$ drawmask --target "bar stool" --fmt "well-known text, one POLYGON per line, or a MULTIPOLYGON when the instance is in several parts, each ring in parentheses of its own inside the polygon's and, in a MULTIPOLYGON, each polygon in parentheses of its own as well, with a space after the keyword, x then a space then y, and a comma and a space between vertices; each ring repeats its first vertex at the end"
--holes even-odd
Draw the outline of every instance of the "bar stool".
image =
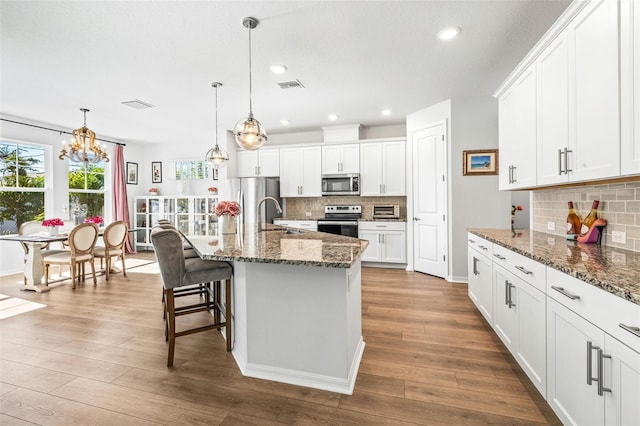
MULTIPOLYGON (((173 366, 175 343, 175 338, 198 332, 225 327, 227 352, 232 350, 231 314, 231 283, 233 272, 231 267, 227 262, 203 260, 199 258, 185 259, 182 252, 182 238, 176 230, 168 229, 162 229, 151 233, 151 239, 156 255, 163 282, 165 301, 166 323, 168 327, 167 338, 169 344, 167 366, 173 366), (186 286, 208 282, 219 282, 225 280, 225 307, 221 305, 219 292, 204 302, 180 307, 175 306, 174 291, 186 286), (176 327, 176 317, 193 313, 213 310, 214 323, 177 332, 176 327), (220 321, 220 314, 224 315, 224 321, 220 321)), ((214 285, 214 291, 219 289, 220 285, 214 285)))

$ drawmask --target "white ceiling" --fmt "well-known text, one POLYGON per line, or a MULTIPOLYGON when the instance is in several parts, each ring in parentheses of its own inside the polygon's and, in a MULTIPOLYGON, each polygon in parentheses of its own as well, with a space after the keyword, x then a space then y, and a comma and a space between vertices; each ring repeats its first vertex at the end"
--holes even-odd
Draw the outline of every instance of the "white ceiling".
POLYGON ((229 129, 248 113, 248 30, 240 23, 245 16, 257 17, 261 23, 252 33, 253 61, 253 112, 270 134, 318 130, 323 126, 359 123, 366 126, 404 123, 406 115, 450 97, 489 96, 570 3, 566 0, 344 1, 1 1, 1 37, 0 112, 72 129, 82 125, 81 107, 90 108, 86 124, 102 138, 147 143, 183 142, 195 138, 215 139, 213 80, 224 83, 219 90, 219 129, 229 129), (442 42, 435 34, 447 25, 462 26, 462 34, 451 42, 442 42), (120 103, 138 98, 157 107, 137 111, 120 103), (299 79, 307 88, 282 90, 275 83, 299 79), (289 72, 278 76, 268 70, 272 63, 286 64, 289 72), (326 118, 329 113, 339 114, 339 120, 332 122, 326 118), (392 110, 390 117, 379 114, 384 107, 392 110), (281 119, 291 120, 287 127, 279 123, 281 119))

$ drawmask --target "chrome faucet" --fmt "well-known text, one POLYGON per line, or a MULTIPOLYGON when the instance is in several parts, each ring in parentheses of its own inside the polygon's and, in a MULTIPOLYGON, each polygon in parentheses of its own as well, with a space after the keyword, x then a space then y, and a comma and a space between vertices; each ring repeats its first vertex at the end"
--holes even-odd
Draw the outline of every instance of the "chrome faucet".
POLYGON ((277 212, 281 215, 283 211, 279 203, 276 198, 270 197, 263 197, 259 202, 257 206, 258 228, 258 232, 263 231, 263 224, 261 212, 261 207, 264 202, 268 200, 272 201, 275 204, 277 212))

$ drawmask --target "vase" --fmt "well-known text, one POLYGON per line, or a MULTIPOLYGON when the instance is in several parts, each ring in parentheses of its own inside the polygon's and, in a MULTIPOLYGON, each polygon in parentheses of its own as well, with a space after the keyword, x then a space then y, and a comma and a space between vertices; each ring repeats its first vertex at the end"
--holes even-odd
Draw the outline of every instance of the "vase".
POLYGON ((235 234, 236 228, 235 217, 231 216, 227 214, 223 214, 219 219, 219 229, 222 234, 235 234))
POLYGON ((57 226, 48 226, 47 229, 50 236, 57 236, 59 231, 59 227, 57 226))

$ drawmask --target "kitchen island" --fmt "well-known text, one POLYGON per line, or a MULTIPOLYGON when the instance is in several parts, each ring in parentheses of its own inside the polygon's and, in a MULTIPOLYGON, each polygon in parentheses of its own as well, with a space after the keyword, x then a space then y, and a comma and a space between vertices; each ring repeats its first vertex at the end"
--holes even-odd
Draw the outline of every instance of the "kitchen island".
POLYGON ((236 234, 225 234, 218 236, 185 236, 202 259, 231 261, 234 269, 232 307, 233 355, 243 375, 348 394, 352 393, 364 347, 361 328, 361 272, 360 257, 367 245, 366 241, 348 237, 309 231, 303 231, 268 224, 266 230, 259 232, 247 225, 236 234))

